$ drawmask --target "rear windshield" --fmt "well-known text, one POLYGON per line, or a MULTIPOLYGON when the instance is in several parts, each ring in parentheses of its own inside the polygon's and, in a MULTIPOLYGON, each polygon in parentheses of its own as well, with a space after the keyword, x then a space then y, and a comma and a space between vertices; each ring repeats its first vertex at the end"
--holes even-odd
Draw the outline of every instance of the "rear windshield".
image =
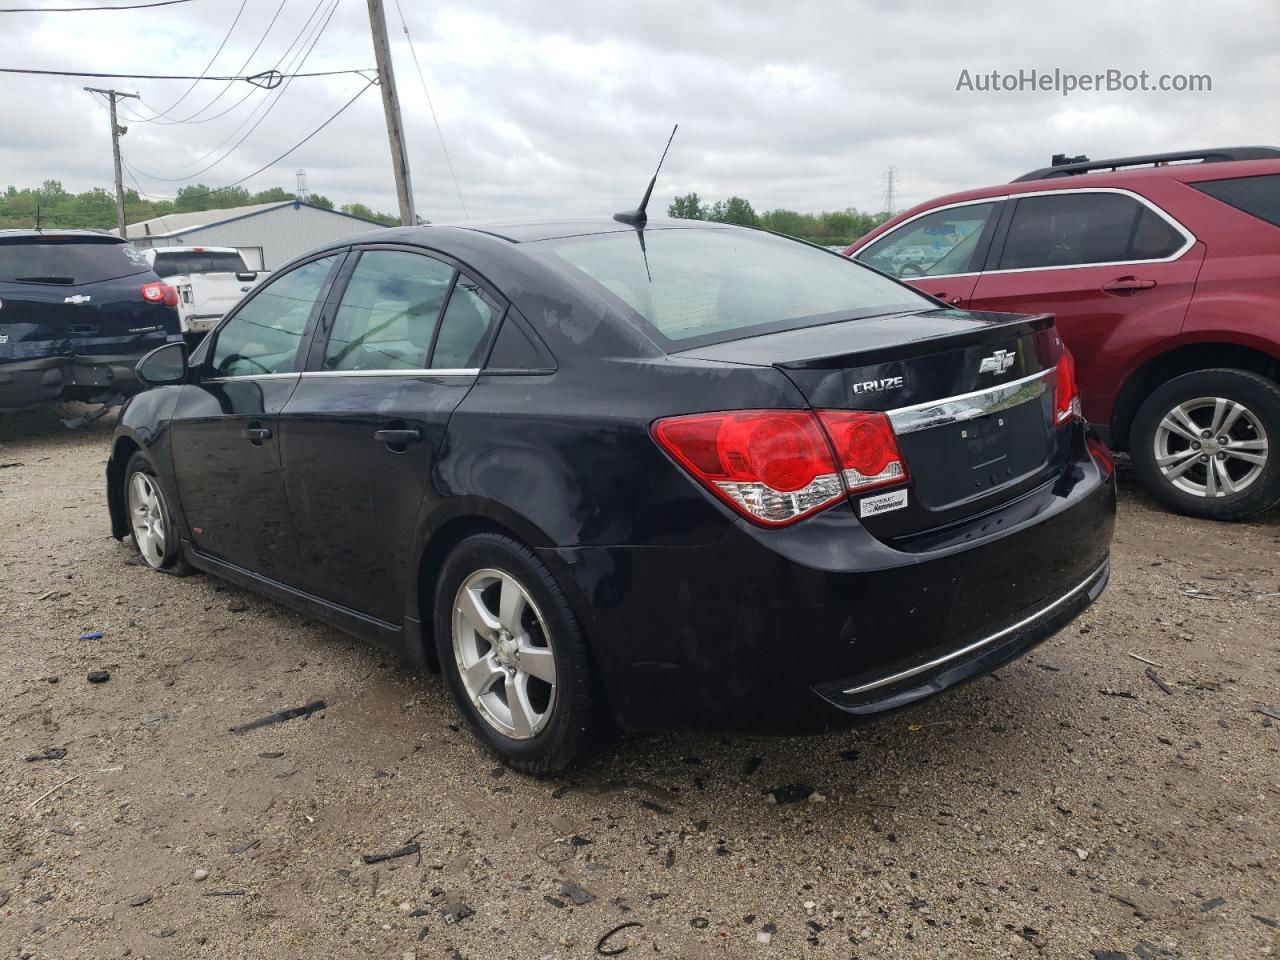
POLYGON ((130 244, 108 241, 61 240, 50 237, 34 242, 0 242, 0 281, 39 283, 66 285, 90 283, 150 272, 150 267, 143 256, 130 244))
POLYGON ((936 303, 852 260, 800 242, 753 230, 714 228, 660 228, 541 241, 537 245, 637 313, 658 341, 680 349, 781 330, 888 313, 936 308, 936 303))
POLYGON ((191 251, 165 252, 157 251, 155 258, 154 267, 159 277, 167 277, 188 274, 221 273, 232 273, 248 271, 239 252, 199 252, 191 251))

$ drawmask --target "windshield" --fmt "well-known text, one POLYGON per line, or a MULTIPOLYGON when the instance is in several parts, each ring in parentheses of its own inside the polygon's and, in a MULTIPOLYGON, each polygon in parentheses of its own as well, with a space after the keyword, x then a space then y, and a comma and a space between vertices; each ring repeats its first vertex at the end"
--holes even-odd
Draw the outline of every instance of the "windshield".
POLYGON ((78 238, 65 240, 51 237, 35 242, 28 241, 0 243, 0 281, 42 283, 65 285, 90 283, 150 272, 150 268, 145 259, 132 245, 114 241, 86 241, 78 238))
POLYGON ((936 308, 931 300, 847 258, 795 241, 754 230, 694 227, 620 232, 542 241, 537 243, 578 274, 625 304, 646 323, 658 341, 684 348, 779 330, 888 313, 936 308))
POLYGON ((170 252, 164 251, 156 251, 154 269, 161 278, 182 275, 212 273, 229 273, 246 272, 247 268, 239 252, 183 251, 170 252))

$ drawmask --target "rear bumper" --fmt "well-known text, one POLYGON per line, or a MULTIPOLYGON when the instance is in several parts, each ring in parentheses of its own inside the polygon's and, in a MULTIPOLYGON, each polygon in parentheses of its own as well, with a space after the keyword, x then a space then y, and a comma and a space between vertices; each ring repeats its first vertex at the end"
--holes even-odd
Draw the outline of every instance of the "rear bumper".
POLYGON ((765 530, 741 522, 715 544, 697 547, 605 547, 548 550, 573 583, 579 610, 617 722, 631 729, 709 728, 754 733, 807 733, 842 727, 928 697, 1016 657, 1057 632, 1101 594, 1107 582, 1115 506, 1114 476, 1078 444, 1078 457, 1060 480, 926 544, 895 548, 872 537, 843 505, 788 528, 765 530))
POLYGON ((158 344, 151 344, 146 351, 119 355, 89 356, 73 354, 12 361, 0 360, 0 411, 24 409, 65 396, 90 395, 108 390, 126 394, 136 393, 143 388, 135 373, 135 367, 143 355, 158 344))

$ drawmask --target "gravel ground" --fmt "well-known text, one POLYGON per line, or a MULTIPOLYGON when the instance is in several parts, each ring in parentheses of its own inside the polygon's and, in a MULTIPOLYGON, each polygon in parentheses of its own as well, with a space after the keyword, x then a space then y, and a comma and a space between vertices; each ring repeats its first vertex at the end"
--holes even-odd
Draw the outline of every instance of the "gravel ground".
POLYGON ((109 535, 102 485, 110 424, 69 433, 49 411, 0 419, 0 957, 591 958, 603 933, 626 923, 601 949, 678 958, 1244 958, 1280 951, 1280 726, 1256 708, 1280 706, 1280 515, 1247 525, 1217 525, 1166 515, 1124 477, 1112 586, 1102 600, 1065 632, 999 673, 859 731, 808 739, 633 736, 563 780, 531 780, 499 768, 466 734, 437 677, 421 675, 331 629, 207 576, 178 579, 148 573, 109 535), (237 736, 231 726, 320 699, 327 709, 237 736), (362 858, 412 845, 417 852, 368 865, 362 858), (54 747, 59 759, 26 759, 54 747))

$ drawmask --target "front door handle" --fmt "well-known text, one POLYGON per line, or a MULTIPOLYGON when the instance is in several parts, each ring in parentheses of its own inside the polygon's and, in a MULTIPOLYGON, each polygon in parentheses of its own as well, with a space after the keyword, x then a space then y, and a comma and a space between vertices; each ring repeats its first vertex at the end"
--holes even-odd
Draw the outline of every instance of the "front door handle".
POLYGON ((390 446, 403 446, 423 440, 421 431, 414 428, 404 429, 379 429, 373 433, 374 439, 390 446))
POLYGON ((1154 288, 1157 284, 1155 280, 1140 279, 1133 276, 1124 276, 1103 284, 1101 288, 1106 293, 1131 294, 1141 290, 1154 288))
POLYGON ((273 434, 271 429, 263 427, 260 424, 252 423, 241 431, 241 437, 248 440, 255 445, 260 445, 266 440, 271 438, 273 434))

